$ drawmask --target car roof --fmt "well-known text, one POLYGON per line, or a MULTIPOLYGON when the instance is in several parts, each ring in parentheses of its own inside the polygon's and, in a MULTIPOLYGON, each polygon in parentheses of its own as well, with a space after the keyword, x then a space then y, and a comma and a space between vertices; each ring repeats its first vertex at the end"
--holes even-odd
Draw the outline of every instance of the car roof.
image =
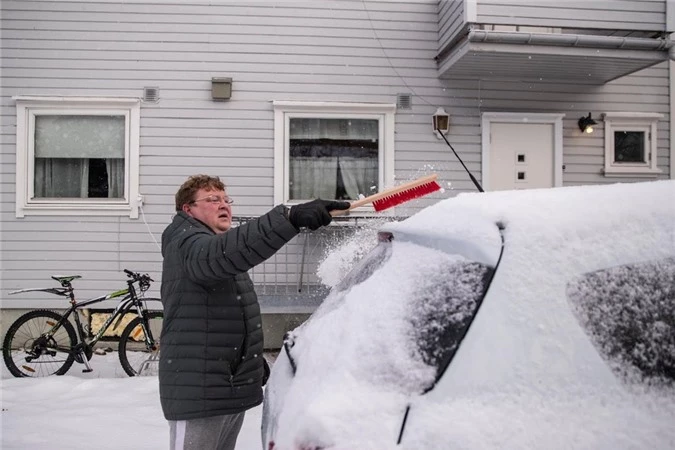
MULTIPOLYGON (((501 246, 500 227, 506 240, 513 242, 518 240, 545 245, 555 246, 568 237, 587 236, 588 245, 604 245, 603 240, 596 240, 592 237, 631 224, 639 223, 645 230, 654 227, 664 230, 671 229, 675 216, 675 180, 589 186, 584 186, 478 193, 463 193, 429 207, 402 222, 385 225, 381 230, 393 233, 397 240, 408 240, 450 252, 455 251, 471 259, 491 265, 495 263, 501 246)), ((670 243, 663 243, 665 251, 675 252, 675 242, 671 239, 670 243)), ((649 256, 649 250, 645 249, 644 258, 649 256)), ((631 255, 632 259, 640 259, 639 255, 631 255)))

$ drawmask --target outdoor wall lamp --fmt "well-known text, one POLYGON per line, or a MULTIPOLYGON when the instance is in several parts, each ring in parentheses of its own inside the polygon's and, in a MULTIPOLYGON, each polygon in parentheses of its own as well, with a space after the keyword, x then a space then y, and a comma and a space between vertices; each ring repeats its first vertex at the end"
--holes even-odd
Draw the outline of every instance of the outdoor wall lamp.
POLYGON ((578 125, 581 131, 587 133, 593 133, 594 129, 592 127, 598 123, 596 121, 592 119, 590 111, 588 115, 589 116, 581 117, 578 122, 578 125))
POLYGON ((436 136, 440 138, 440 134, 447 134, 449 127, 449 114, 440 106, 433 115, 432 118, 432 123, 434 132, 439 134, 436 136))

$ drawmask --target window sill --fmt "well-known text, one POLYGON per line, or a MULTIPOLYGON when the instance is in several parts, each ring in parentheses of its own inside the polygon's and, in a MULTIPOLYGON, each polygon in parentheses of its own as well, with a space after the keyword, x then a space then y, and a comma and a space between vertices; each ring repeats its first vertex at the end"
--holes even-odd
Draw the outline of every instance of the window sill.
POLYGON ((604 168, 604 177, 615 177, 617 178, 628 177, 655 178, 663 172, 659 169, 644 168, 632 167, 623 167, 621 168, 612 167, 608 168, 604 168))
POLYGON ((37 216, 126 216, 132 219, 138 219, 138 208, 130 206, 129 204, 105 205, 74 203, 63 203, 57 204, 39 203, 37 204, 26 204, 22 206, 17 205, 16 214, 16 218, 22 218, 28 215, 37 216))

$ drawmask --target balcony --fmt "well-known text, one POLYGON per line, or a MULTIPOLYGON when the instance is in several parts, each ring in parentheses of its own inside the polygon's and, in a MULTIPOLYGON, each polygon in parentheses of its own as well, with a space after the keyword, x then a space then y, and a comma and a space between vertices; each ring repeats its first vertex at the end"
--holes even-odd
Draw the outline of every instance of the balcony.
POLYGON ((468 0, 464 1, 440 1, 439 6, 439 43, 437 61, 440 78, 501 79, 602 84, 667 60, 673 43, 668 37, 666 2, 547 2, 537 4, 512 0, 468 0))

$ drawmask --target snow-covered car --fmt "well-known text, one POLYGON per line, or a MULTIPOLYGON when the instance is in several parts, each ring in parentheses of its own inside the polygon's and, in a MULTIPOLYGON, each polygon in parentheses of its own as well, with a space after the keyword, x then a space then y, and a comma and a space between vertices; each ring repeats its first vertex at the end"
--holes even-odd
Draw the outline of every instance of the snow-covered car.
POLYGON ((438 203, 403 221, 382 226, 378 243, 331 292, 309 320, 288 335, 269 379, 263 413, 263 447, 276 450, 363 449, 405 448, 410 449, 571 449, 675 449, 675 180, 636 183, 465 194, 438 203))

